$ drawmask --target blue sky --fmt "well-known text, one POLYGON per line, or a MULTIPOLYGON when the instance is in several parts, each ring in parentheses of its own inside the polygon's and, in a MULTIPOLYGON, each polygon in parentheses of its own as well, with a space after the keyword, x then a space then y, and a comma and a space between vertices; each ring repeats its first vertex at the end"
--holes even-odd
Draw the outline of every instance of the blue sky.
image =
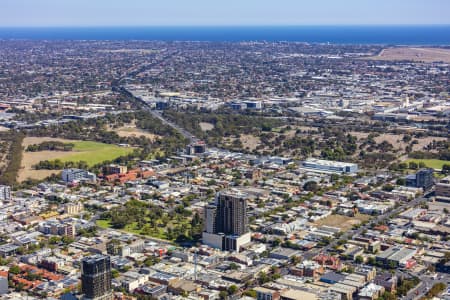
POLYGON ((0 26, 24 27, 31 26, 127 26, 154 25, 171 26, 188 25, 192 26, 203 25, 318 25, 381 24, 450 24, 450 0, 271 0, 127 0, 0 0, 0 26))

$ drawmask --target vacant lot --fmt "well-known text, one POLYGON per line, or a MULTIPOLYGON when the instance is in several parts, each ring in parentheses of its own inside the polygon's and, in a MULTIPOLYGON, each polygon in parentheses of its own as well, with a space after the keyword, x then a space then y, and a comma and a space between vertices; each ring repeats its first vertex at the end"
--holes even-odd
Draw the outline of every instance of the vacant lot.
POLYGON ((424 166, 435 169, 441 170, 443 165, 445 164, 449 164, 450 166, 450 161, 434 159, 409 159, 405 161, 407 163, 412 162, 416 162, 418 165, 421 161, 422 162, 426 165, 424 166))
POLYGON ((316 225, 321 226, 323 225, 337 227, 341 229, 342 231, 346 231, 352 228, 353 225, 357 225, 361 223, 370 219, 369 215, 362 214, 358 214, 354 217, 352 217, 340 215, 332 215, 324 219, 315 222, 316 225))
POLYGON ((440 61, 450 63, 450 49, 432 48, 424 48, 402 47, 396 47, 394 48, 389 48, 383 49, 381 53, 377 56, 370 57, 367 59, 378 60, 388 60, 392 61, 399 60, 405 60, 423 62, 440 62, 440 61))
POLYGON ((117 129, 113 129, 119 136, 124 137, 139 137, 143 136, 153 141, 159 138, 160 136, 153 134, 149 133, 134 126, 125 126, 117 129))
POLYGON ((240 140, 242 144, 244 149, 254 150, 260 143, 260 138, 255 136, 246 134, 243 134, 240 136, 240 140))
POLYGON ((374 138, 374 139, 377 144, 384 142, 382 141, 386 141, 390 143, 397 149, 405 149, 407 145, 411 143, 412 140, 416 140, 417 142, 418 143, 413 145, 412 151, 421 151, 423 150, 425 146, 429 145, 431 142, 436 141, 443 141, 447 140, 446 138, 442 137, 433 137, 415 138, 413 137, 411 141, 406 143, 403 140, 404 135, 402 134, 382 134, 374 138))
POLYGON ((91 166, 106 160, 111 160, 123 155, 130 153, 134 149, 121 147, 114 145, 107 144, 88 141, 83 141, 60 139, 44 137, 26 137, 22 144, 24 149, 21 167, 18 176, 18 181, 21 182, 29 178, 39 180, 59 172, 58 170, 34 170, 32 167, 41 161, 59 159, 64 162, 69 161, 86 161, 91 166), (75 145, 72 151, 50 151, 28 152, 25 151, 26 147, 32 144, 38 144, 45 141, 58 141, 66 143, 72 143, 75 145))
POLYGON ((199 125, 202 131, 208 131, 214 129, 214 124, 206 122, 200 122, 199 125))

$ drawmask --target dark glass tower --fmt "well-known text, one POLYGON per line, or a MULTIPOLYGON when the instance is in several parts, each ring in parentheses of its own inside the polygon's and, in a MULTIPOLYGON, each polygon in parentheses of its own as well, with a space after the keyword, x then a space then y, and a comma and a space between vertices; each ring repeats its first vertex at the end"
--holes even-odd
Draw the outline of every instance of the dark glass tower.
POLYGON ((95 255, 93 256, 87 257, 82 260, 82 273, 81 277, 82 285, 82 290, 85 299, 107 299, 104 297, 110 295, 112 290, 111 285, 111 265, 109 256, 99 255, 95 255))
POLYGON ((243 195, 225 192, 220 192, 217 201, 217 205, 215 233, 222 233, 226 235, 242 235, 248 232, 247 200, 243 195))

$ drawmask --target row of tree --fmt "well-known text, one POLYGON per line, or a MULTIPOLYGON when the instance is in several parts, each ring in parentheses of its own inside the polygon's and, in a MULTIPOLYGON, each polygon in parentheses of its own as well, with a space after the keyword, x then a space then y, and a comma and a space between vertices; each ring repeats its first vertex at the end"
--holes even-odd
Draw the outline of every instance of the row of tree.
POLYGON ((49 151, 72 151, 75 145, 72 143, 65 143, 58 141, 45 141, 39 144, 35 144, 29 145, 26 149, 26 151, 30 152, 49 151))
POLYGON ((22 132, 12 131, 8 132, 2 132, 0 140, 9 141, 10 143, 9 151, 6 156, 7 166, 3 171, 0 176, 0 184, 9 185, 13 186, 16 182, 17 175, 19 170, 21 166, 22 154, 22 142, 25 136, 22 132))

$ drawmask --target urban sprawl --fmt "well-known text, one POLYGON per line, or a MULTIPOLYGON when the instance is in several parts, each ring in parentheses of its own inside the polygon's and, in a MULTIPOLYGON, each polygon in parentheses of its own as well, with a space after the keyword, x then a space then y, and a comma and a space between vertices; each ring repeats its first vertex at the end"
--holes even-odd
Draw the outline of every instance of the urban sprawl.
POLYGON ((376 45, 344 45, 279 42, 246 42, 238 43, 115 41, 10 41, 0 41, 0 299, 176 299, 341 300, 450 299, 450 83, 448 47, 418 48, 376 45), (415 57, 397 57, 413 49, 415 57), (387 56, 395 49, 396 57, 387 56))

